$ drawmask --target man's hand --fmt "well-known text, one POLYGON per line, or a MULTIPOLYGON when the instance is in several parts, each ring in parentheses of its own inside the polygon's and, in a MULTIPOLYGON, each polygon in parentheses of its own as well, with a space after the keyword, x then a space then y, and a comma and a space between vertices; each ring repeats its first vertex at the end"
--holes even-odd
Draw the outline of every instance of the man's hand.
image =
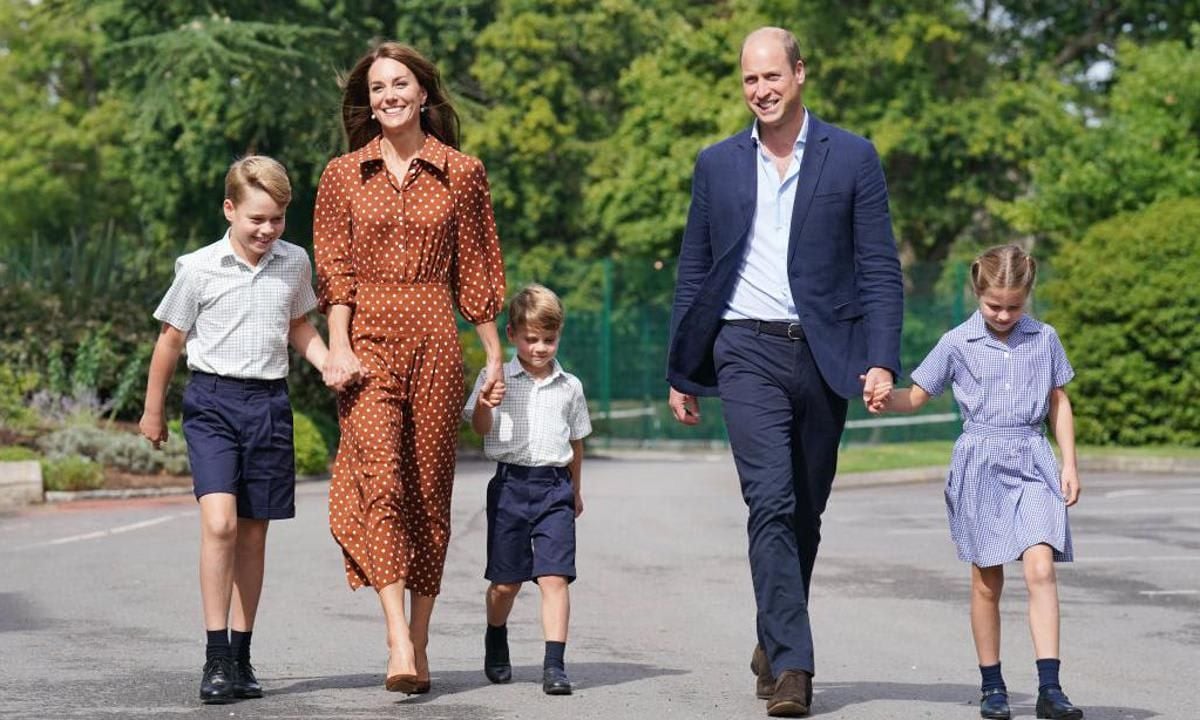
POLYGON ((865 376, 861 376, 864 382, 863 395, 863 401, 866 408, 871 414, 878 414, 885 409, 891 396, 893 385, 893 374, 888 368, 874 367, 869 369, 865 376))
POLYGON ((669 398, 668 403, 676 420, 686 425, 697 425, 700 421, 700 413, 698 401, 696 397, 678 391, 672 387, 669 392, 669 398))

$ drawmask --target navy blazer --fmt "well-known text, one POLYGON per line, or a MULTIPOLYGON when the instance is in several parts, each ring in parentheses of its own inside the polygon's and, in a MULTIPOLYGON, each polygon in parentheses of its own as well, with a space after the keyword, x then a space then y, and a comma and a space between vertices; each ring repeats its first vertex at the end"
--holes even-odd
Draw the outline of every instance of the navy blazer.
MULTIPOLYGON (((861 374, 871 367, 885 367, 900 375, 899 349, 903 312, 903 282, 891 225, 886 184, 877 152, 868 141, 810 115, 808 136, 800 169, 791 226, 787 262, 791 292, 814 359, 825 381, 838 395, 848 398, 862 394, 861 374)), ((712 349, 744 257, 756 205, 758 150, 748 129, 701 151, 695 164, 690 207, 679 258, 668 357, 668 383, 677 390, 691 395, 716 395, 717 381, 712 349)))

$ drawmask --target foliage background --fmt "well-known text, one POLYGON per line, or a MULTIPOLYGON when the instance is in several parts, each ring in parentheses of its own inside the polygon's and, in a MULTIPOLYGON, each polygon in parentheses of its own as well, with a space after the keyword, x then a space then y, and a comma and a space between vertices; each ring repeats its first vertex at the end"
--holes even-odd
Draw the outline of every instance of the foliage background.
MULTIPOLYGON (((602 259, 618 269, 673 263, 687 208, 692 162, 700 148, 748 124, 737 77, 737 45, 748 30, 765 23, 788 26, 798 34, 808 70, 806 104, 816 114, 873 140, 883 158, 911 297, 962 307, 961 262, 986 245, 1015 240, 1029 246, 1064 285, 1045 287, 1080 375, 1076 401, 1087 442, 1198 442, 1158 408, 1193 402, 1171 378, 1197 377, 1184 352, 1162 354, 1122 385, 1122 432, 1106 430, 1099 419, 1115 417, 1110 386, 1090 380, 1126 353, 1128 343, 1091 340, 1112 330, 1094 310, 1106 304, 1087 289, 1102 288, 1144 322, 1148 345, 1185 342, 1175 318, 1196 308, 1172 309, 1141 286, 1190 287, 1196 283, 1194 262, 1167 278, 1158 263, 1189 250, 1196 219, 1170 200, 1200 198, 1200 0, 984 1, 674 0, 306 0, 278 5, 232 0, 0 0, 0 363, 11 372, 0 378, 5 426, 25 426, 35 394, 62 413, 66 400, 119 420, 136 419, 154 325, 149 314, 169 282, 173 257, 221 236, 221 180, 230 161, 248 152, 272 153, 288 166, 295 191, 286 238, 309 246, 315 181, 327 161, 344 150, 338 119, 338 77, 378 38, 409 41, 438 63, 464 118, 464 149, 487 163, 512 286, 535 278, 561 291, 582 327, 603 307, 605 287, 620 289, 608 319, 627 343, 662 329, 635 319, 637 308, 663 308, 670 286, 632 272, 606 285, 602 259)), ((310 369, 297 366, 292 382, 296 402, 329 441, 335 433, 332 402, 310 369)), ((953 319, 942 312, 909 318, 906 346, 918 351, 953 319)), ((661 338, 656 345, 623 349, 661 368, 661 338)))

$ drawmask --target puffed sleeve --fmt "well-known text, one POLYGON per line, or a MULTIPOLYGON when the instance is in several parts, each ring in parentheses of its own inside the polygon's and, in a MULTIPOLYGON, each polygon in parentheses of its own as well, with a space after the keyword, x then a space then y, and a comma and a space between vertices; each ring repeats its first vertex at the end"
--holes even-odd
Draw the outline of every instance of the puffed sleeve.
POLYGON ((463 317, 472 324, 479 324, 495 320, 502 310, 505 293, 505 274, 488 181, 483 164, 472 157, 466 176, 456 192, 455 255, 451 276, 454 299, 463 317))
POLYGON ((940 396, 945 390, 947 383, 953 381, 953 344, 948 333, 939 340, 935 347, 912 373, 911 378, 912 382, 922 388, 932 397, 940 396))
POLYGON ((313 241, 318 280, 318 308, 324 314, 331 305, 354 306, 356 282, 352 251, 352 224, 349 193, 343 165, 335 159, 328 164, 321 177, 316 197, 313 224, 313 241))

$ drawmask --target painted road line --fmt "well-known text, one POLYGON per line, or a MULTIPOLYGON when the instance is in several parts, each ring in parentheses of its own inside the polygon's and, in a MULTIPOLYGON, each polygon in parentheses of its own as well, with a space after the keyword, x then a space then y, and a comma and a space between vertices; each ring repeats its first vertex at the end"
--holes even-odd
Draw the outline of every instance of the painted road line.
POLYGON ((98 531, 58 538, 12 548, 16 550, 22 550, 50 546, 54 546, 102 538, 158 525, 177 518, 195 515, 191 512, 185 512, 162 516, 148 520, 98 531))

